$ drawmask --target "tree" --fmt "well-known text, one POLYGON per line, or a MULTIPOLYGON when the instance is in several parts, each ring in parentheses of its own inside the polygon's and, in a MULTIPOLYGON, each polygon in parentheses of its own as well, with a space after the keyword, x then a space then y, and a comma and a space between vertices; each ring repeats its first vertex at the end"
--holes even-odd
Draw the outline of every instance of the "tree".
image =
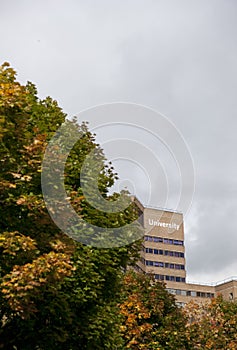
POLYGON ((125 344, 123 348, 132 349, 157 349, 162 350, 189 349, 185 333, 185 320, 180 309, 175 304, 175 300, 173 296, 166 291, 165 285, 159 282, 155 282, 151 276, 131 271, 124 276, 124 290, 123 295, 124 299, 120 306, 121 313, 123 317, 123 321, 121 326, 121 330, 125 344))
MULTIPOLYGON (((125 238, 119 248, 107 249, 94 248, 73 240, 62 232, 52 220, 45 206, 41 186, 42 160, 48 143, 58 128, 65 120, 66 116, 56 102, 50 97, 40 100, 37 95, 36 87, 31 83, 22 86, 16 79, 16 72, 6 63, 0 67, 0 144, 1 161, 0 182, 0 293, 1 308, 0 348, 9 349, 83 349, 115 349, 122 341, 119 326, 119 317, 118 302, 120 298, 122 271, 137 258, 140 247, 140 241, 129 245, 125 238)), ((111 166, 107 164, 103 152, 90 132, 86 123, 77 124, 75 120, 70 123, 72 128, 77 128, 83 135, 70 152, 65 169, 65 187, 75 210, 89 222, 102 227, 119 227, 131 222, 137 217, 136 206, 131 205, 120 213, 104 213, 93 208, 83 196, 80 180, 80 169, 88 154, 93 150, 103 166, 98 177, 100 194, 108 201, 114 201, 120 194, 109 195, 108 190, 113 184, 117 177, 111 166)), ((139 227, 134 227, 130 234, 141 235, 139 227)), ((81 234, 81 227, 77 227, 76 235, 81 234)), ((92 232, 82 232, 91 236, 92 232)))
POLYGON ((187 337, 193 349, 212 350, 217 350, 226 349, 233 350, 237 348, 237 302, 224 301, 222 296, 220 294, 218 297, 211 300, 211 302, 204 304, 200 304, 192 303, 187 305, 185 309, 186 316, 189 321, 187 324, 186 331, 187 337))

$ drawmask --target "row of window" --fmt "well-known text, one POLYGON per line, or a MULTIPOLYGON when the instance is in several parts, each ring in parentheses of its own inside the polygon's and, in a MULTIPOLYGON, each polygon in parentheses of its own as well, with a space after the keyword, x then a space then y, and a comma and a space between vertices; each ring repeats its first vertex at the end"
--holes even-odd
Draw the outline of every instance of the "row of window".
POLYGON ((168 244, 175 245, 179 245, 183 246, 184 244, 184 242, 180 240, 178 240, 166 238, 151 236, 145 236, 145 241, 152 241, 152 242, 168 244))
POLYGON ((189 296, 196 297, 209 298, 213 298, 214 296, 214 294, 213 293, 205 292, 194 291, 190 291, 175 289, 168 288, 167 291, 172 294, 176 295, 189 296))
POLYGON ((185 268, 185 266, 181 264, 168 263, 155 261, 147 260, 145 260, 145 265, 148 266, 152 266, 166 268, 181 270, 184 270, 185 268))
POLYGON ((163 275, 159 274, 155 274, 154 277, 156 280, 163 281, 167 281, 180 282, 185 283, 185 278, 183 277, 177 276, 163 275))
POLYGON ((147 248, 144 247, 144 252, 152 254, 156 254, 160 255, 171 256, 177 257, 184 258, 184 253, 182 252, 170 251, 157 249, 147 248))

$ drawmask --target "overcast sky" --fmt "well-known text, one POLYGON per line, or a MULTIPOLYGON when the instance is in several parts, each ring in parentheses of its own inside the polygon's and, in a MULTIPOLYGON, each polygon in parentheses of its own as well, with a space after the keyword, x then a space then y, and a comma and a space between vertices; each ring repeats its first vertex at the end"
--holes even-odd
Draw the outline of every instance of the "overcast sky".
MULTIPOLYGON (((70 116, 94 105, 119 101, 132 102, 150 107, 163 114, 173 123, 185 139, 193 158, 196 176, 196 189, 191 209, 185 217, 186 250, 188 277, 190 281, 214 282, 230 276, 237 276, 237 159, 236 155, 237 141, 237 4, 236 0, 142 0, 120 0, 81 1, 77 0, 61 1, 0 0, 0 62, 9 61, 17 71, 19 80, 24 83, 28 80, 36 84, 41 98, 49 95, 56 99, 65 112, 70 116)), ((122 179, 129 180, 137 196, 146 204, 148 192, 146 176, 134 168, 130 162, 117 161, 115 165, 122 179)), ((172 165, 167 165, 164 178, 160 175, 159 185, 152 186, 152 192, 157 194, 152 200, 152 205, 162 206, 162 193, 165 176, 170 178, 174 189, 177 184, 172 165)), ((164 162, 167 158, 166 151, 154 144, 144 135, 142 145, 153 148, 164 162)), ((175 207, 173 201, 175 190, 170 190, 171 197, 168 201, 169 206, 175 207)), ((123 127, 109 133, 117 136, 124 133, 123 127)), ((153 166, 148 177, 152 177, 156 170, 153 166)), ((162 174, 161 170, 157 168, 157 174, 162 174)), ((139 139, 138 133, 134 131, 134 135, 139 139)), ((103 139, 103 132, 100 137, 101 143, 103 139)), ((109 135, 106 129, 104 135, 109 135)))

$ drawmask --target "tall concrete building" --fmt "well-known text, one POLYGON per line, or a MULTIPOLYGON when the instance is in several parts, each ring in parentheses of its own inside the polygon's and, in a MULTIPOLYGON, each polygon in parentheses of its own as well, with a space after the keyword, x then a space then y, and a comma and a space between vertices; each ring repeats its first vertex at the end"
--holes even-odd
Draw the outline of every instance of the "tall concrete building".
POLYGON ((141 202, 135 197, 134 200, 140 212, 140 221, 144 227, 145 233, 141 254, 141 259, 138 263, 137 268, 145 273, 153 274, 156 281, 163 281, 166 285, 167 290, 176 296, 177 303, 182 306, 191 300, 201 302, 209 300, 219 293, 223 294, 223 297, 228 300, 237 300, 237 279, 230 279, 214 285, 208 285, 192 283, 187 283, 186 276, 185 245, 185 241, 183 215, 179 212, 162 209, 147 207, 143 206, 141 202))

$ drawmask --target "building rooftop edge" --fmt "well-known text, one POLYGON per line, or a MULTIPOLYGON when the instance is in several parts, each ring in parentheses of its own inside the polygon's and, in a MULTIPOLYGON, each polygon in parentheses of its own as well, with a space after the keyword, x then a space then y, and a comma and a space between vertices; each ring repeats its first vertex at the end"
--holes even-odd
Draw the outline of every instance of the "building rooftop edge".
POLYGON ((226 278, 226 279, 215 282, 206 283, 200 282, 196 282, 187 280, 186 283, 189 284, 199 285, 208 286, 218 286, 226 283, 236 281, 237 283, 237 276, 232 276, 228 278, 226 278))
POLYGON ((164 211, 169 212, 180 214, 184 215, 183 214, 183 212, 178 210, 168 208, 160 207, 152 205, 143 204, 140 199, 136 196, 132 195, 134 196, 131 196, 134 202, 138 202, 140 205, 141 206, 145 209, 156 209, 164 211))

